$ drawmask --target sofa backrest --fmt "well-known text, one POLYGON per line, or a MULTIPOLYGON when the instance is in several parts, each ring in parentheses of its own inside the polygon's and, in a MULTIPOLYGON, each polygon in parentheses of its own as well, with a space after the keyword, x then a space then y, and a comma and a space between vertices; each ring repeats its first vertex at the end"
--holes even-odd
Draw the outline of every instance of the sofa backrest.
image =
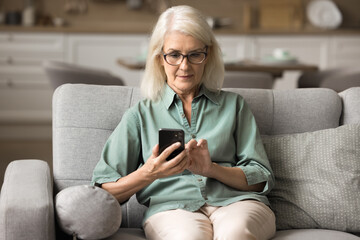
POLYGON ((343 110, 342 116, 341 119, 341 125, 346 124, 356 123, 360 123, 360 87, 353 87, 339 93, 340 97, 342 98, 343 110))
MULTIPOLYGON (((90 183, 93 170, 100 157, 103 146, 110 135, 121 119, 124 112, 141 99, 139 88, 120 86, 109 86, 74 84, 65 84, 56 89, 53 98, 53 158, 54 192, 58 192, 66 187, 90 183)), ((344 110, 343 120, 345 123, 360 122, 360 112, 358 107, 360 102, 360 87, 341 93, 341 97, 334 91, 327 89, 266 90, 262 89, 225 89, 242 95, 248 103, 254 114, 261 133, 265 135, 270 135, 303 132, 338 127, 342 114, 342 98, 350 101, 343 104, 350 111, 344 110)), ((123 225, 130 227, 139 226, 142 218, 141 211, 134 212, 133 218, 129 213, 131 208, 138 208, 133 198, 123 209, 126 215, 123 219, 123 225)))
POLYGON ((70 186, 90 183, 92 172, 96 164, 99 160, 102 149, 107 139, 120 121, 122 116, 126 110, 140 99, 139 91, 130 87, 106 86, 78 84, 65 84, 56 89, 53 96, 53 168, 55 193, 65 188, 70 186))

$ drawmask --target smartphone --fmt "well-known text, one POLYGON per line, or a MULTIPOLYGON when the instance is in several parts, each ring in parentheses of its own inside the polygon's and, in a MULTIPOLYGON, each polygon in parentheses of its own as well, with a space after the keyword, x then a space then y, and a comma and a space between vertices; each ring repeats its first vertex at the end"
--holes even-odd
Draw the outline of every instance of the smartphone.
POLYGON ((184 131, 180 129, 175 129, 161 128, 163 129, 159 129, 159 152, 160 154, 168 147, 174 143, 179 142, 181 143, 181 146, 172 152, 166 160, 171 160, 184 150, 184 131))

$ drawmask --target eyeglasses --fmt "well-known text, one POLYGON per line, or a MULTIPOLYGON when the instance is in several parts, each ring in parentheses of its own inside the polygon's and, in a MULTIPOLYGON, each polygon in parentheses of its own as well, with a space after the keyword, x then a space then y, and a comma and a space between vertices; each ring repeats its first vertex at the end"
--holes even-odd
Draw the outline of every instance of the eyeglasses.
MULTIPOLYGON (((176 66, 180 65, 185 57, 187 58, 188 62, 190 62, 192 64, 200 64, 205 60, 207 56, 207 52, 192 52, 187 54, 188 55, 184 55, 178 52, 172 52, 174 53, 164 54, 163 55, 165 60, 169 65, 176 66)), ((207 47, 206 46, 206 51, 207 51, 207 47)))

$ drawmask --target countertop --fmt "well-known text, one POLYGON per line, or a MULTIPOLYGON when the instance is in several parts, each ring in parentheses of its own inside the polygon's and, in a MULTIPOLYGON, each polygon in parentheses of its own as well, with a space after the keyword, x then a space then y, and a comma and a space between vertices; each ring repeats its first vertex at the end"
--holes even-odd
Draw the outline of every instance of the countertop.
MULTIPOLYGON (((120 22, 122 23, 98 24, 93 24, 90 26, 65 26, 61 27, 49 26, 40 26, 26 27, 22 26, 0 25, 0 32, 23 32, 56 33, 101 34, 148 34, 152 32, 153 23, 133 22, 120 22)), ((288 30, 275 30, 253 29, 248 30, 229 28, 224 28, 220 29, 214 29, 215 34, 234 35, 337 35, 335 36, 344 35, 360 35, 360 28, 348 29, 324 30, 311 28, 288 30)))

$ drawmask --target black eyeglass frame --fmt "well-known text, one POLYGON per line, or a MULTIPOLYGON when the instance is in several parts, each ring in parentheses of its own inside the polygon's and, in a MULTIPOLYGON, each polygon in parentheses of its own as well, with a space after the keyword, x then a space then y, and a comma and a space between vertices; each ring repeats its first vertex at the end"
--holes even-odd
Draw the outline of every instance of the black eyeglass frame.
POLYGON ((165 62, 169 64, 170 65, 175 66, 179 66, 183 62, 184 58, 187 58, 188 62, 192 64, 198 65, 203 63, 207 57, 208 53, 207 52, 208 46, 203 47, 205 48, 205 52, 191 52, 185 55, 180 53, 179 53, 182 57, 181 62, 180 60, 179 64, 172 64, 167 61, 166 57, 172 53, 167 54, 163 53, 163 55, 165 62), (189 55, 194 54, 198 54, 196 53, 200 53, 205 55, 204 59, 200 62, 198 63, 194 63, 189 60, 189 55))

